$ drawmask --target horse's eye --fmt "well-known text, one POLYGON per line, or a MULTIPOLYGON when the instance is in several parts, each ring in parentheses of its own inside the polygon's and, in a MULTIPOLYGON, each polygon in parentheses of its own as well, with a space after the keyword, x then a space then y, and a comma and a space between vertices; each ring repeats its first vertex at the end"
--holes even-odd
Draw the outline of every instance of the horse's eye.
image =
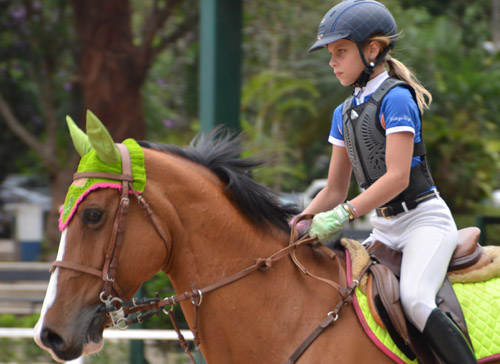
POLYGON ((98 224, 101 220, 103 216, 103 212, 97 209, 89 209, 84 211, 83 216, 83 223, 92 225, 93 224, 98 224))

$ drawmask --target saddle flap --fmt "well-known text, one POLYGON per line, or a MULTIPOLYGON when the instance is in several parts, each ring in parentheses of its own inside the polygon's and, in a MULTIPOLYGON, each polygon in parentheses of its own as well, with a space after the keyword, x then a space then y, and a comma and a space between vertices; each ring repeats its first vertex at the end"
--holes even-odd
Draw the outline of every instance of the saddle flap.
POLYGON ((394 275, 388 267, 380 264, 375 264, 370 267, 370 270, 374 278, 372 284, 376 285, 376 290, 372 290, 377 293, 390 321, 397 333, 404 341, 407 346, 409 342, 405 316, 400 303, 399 287, 399 283, 394 275))

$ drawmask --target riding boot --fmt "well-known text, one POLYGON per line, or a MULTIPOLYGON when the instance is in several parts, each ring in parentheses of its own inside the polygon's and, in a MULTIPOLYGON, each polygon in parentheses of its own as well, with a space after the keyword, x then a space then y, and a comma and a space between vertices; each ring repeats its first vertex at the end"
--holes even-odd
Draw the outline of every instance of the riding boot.
POLYGON ((474 352, 462 332, 450 318, 439 308, 435 308, 427 320, 423 333, 426 339, 433 350, 445 364, 478 364, 474 352))

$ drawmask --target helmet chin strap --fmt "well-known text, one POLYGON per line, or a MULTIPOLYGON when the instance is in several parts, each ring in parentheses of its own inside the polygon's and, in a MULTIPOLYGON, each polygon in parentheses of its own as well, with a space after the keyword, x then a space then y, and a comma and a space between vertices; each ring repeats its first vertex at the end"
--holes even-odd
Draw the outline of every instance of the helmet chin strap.
POLYGON ((374 68, 384 60, 388 52, 392 49, 392 45, 388 46, 382 53, 377 56, 377 59, 373 62, 368 63, 365 58, 363 50, 360 43, 356 42, 357 47, 362 61, 365 67, 365 68, 356 81, 351 85, 354 87, 363 87, 367 84, 374 72, 374 68))

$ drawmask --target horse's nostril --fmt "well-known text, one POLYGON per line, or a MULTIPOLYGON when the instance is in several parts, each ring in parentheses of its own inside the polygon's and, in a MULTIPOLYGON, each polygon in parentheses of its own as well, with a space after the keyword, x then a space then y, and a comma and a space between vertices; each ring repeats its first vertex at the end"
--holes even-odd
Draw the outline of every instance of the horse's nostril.
POLYGON ((51 350, 55 356, 60 359, 65 360, 72 360, 77 358, 82 355, 82 345, 75 345, 71 344, 71 340, 65 339, 54 331, 47 327, 44 327, 41 332, 40 339, 43 345, 51 350))
POLYGON ((44 345, 50 348, 55 351, 59 351, 64 350, 65 345, 64 341, 59 335, 48 328, 43 328, 41 334, 41 340, 43 344, 44 345))

